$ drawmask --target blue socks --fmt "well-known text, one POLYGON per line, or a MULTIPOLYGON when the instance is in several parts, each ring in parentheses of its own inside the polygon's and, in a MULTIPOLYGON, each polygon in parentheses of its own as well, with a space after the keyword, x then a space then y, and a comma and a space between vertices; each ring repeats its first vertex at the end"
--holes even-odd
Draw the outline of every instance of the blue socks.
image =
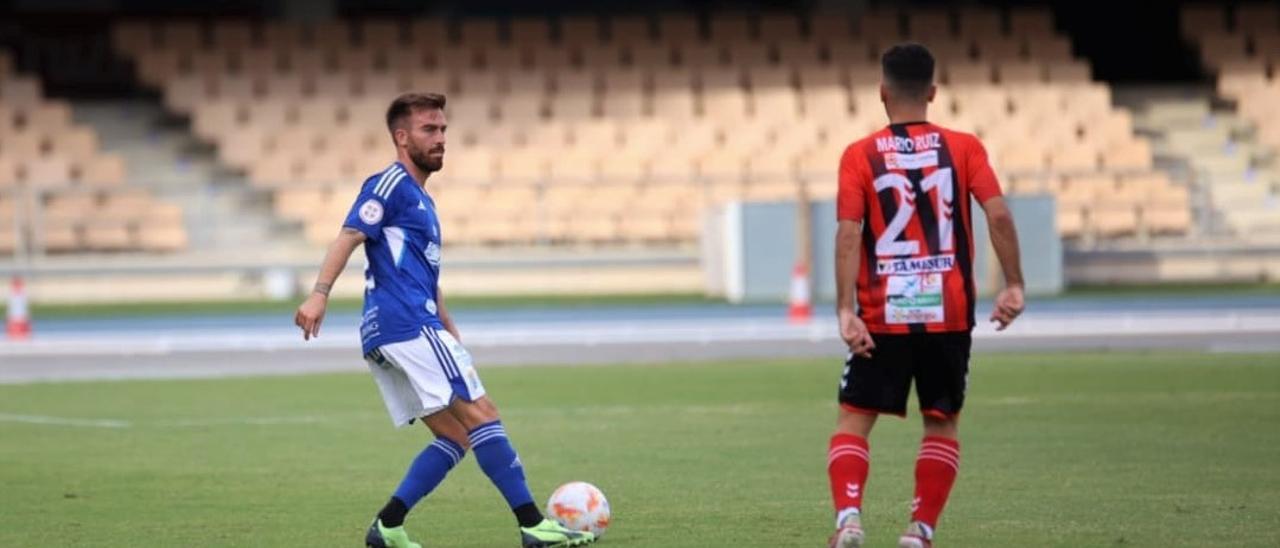
POLYGON ((394 495, 398 499, 409 509, 441 483, 447 474, 465 455, 465 449, 451 440, 441 437, 429 445, 416 457, 394 495))
POLYGON ((543 518, 533 503, 533 498, 527 485, 522 465, 516 452, 512 446, 500 421, 494 421, 477 427, 468 434, 472 448, 480 467, 498 489, 516 514, 521 526, 528 527, 537 524, 543 518))

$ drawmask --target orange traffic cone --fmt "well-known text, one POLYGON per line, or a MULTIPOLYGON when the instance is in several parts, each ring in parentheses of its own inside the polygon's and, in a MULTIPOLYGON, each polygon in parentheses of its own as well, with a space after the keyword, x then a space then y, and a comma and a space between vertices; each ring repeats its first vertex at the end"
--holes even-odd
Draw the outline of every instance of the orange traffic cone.
POLYGON ((31 324, 26 296, 22 278, 16 276, 12 279, 7 311, 6 331, 8 338, 15 340, 24 340, 29 338, 31 334, 31 324))
POLYGON ((803 261, 797 262, 793 270, 791 282, 788 315, 788 322, 795 324, 806 323, 812 319, 812 310, 807 265, 803 261))

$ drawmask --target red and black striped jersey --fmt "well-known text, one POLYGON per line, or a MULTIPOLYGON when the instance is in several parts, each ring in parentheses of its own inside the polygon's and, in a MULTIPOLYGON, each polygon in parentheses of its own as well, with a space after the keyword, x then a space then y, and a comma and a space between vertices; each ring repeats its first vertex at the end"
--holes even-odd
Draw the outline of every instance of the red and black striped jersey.
POLYGON ((872 333, 951 332, 971 330, 974 325, 973 239, 969 195, 982 202, 1001 194, 999 183, 987 160, 985 149, 975 136, 923 122, 890 125, 848 146, 840 161, 837 206, 838 220, 862 221, 863 253, 857 280, 859 314, 872 333))

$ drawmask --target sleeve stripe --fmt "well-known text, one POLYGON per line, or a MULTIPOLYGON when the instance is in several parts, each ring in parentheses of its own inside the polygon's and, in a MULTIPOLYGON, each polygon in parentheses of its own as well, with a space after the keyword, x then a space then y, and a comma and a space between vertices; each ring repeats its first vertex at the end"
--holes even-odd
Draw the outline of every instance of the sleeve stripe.
POLYGON ((389 181, 397 177, 404 171, 397 165, 393 165, 392 167, 385 171, 375 187, 374 192, 375 194, 382 195, 389 181))
POLYGON ((393 178, 393 180, 386 184, 384 189, 377 193, 385 200, 389 200, 392 192, 402 179, 407 176, 402 169, 398 175, 393 178))

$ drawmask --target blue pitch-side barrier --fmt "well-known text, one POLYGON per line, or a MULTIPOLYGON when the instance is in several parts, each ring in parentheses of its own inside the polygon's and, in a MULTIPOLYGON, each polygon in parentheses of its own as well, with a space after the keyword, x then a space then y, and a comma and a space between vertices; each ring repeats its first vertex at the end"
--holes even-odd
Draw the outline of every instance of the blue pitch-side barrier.
MULTIPOLYGON (((790 291, 793 266, 800 255, 800 210, 795 201, 734 203, 708 218, 704 227, 703 250, 704 268, 709 291, 735 302, 774 302, 786 300, 790 291)), ((1027 290, 1031 295, 1051 295, 1060 293, 1064 288, 1063 247, 1056 228, 1055 202, 1050 196, 1018 196, 1007 198, 1017 226, 1027 290)), ((809 272, 815 300, 830 301, 835 297, 834 266, 835 205, 833 201, 817 201, 810 204, 811 243, 809 272)), ((976 202, 972 207, 975 245, 975 282, 980 295, 992 294, 1002 285, 1002 276, 990 244, 985 218, 976 202)))

